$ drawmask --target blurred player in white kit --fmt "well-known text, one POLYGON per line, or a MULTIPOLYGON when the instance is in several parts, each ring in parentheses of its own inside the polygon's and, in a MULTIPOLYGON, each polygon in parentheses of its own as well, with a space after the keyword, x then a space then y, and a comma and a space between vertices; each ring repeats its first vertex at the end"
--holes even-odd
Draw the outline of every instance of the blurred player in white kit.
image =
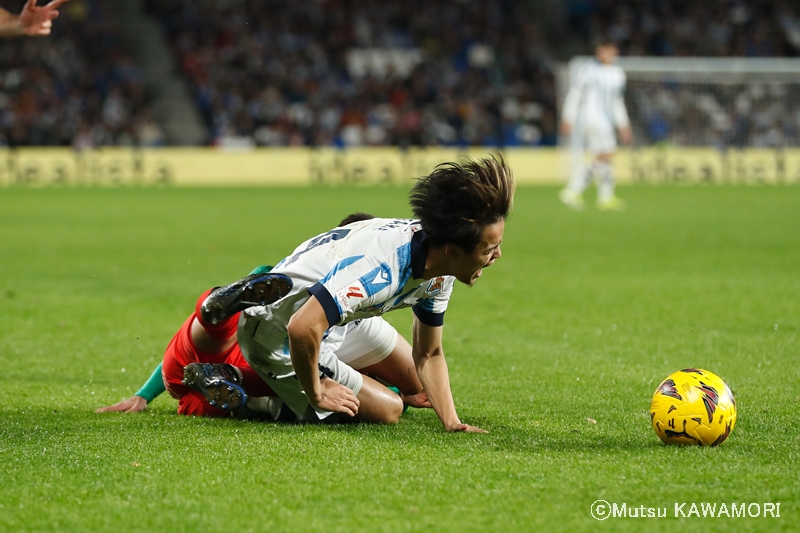
POLYGON ((560 129, 562 134, 569 137, 573 155, 572 174, 566 187, 559 192, 559 199, 569 208, 580 211, 584 208, 583 192, 591 183, 593 176, 598 179, 597 207, 601 210, 625 210, 626 204, 615 195, 612 161, 617 148, 615 128, 622 143, 629 145, 632 141, 632 132, 624 100, 626 77, 624 72, 615 62, 619 54, 618 48, 613 41, 604 40, 597 43, 594 58, 581 66, 571 85, 563 105, 560 129), (585 149, 593 156, 591 162, 587 167, 584 156, 585 149))

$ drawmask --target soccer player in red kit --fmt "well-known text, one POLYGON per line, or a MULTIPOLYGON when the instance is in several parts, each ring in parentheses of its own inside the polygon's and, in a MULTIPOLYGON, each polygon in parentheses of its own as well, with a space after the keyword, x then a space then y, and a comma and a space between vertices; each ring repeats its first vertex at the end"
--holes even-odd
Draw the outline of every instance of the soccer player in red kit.
MULTIPOLYGON (((212 405, 204 394, 194 390, 184 383, 186 367, 194 363, 226 364, 230 366, 229 370, 239 375, 229 375, 228 379, 240 384, 249 399, 277 396, 256 373, 244 359, 235 338, 239 317, 239 312, 218 324, 212 325, 203 320, 199 309, 212 289, 201 294, 195 305, 195 311, 184 323, 173 338, 166 349, 162 365, 162 377, 167 390, 174 398, 179 400, 178 413, 184 415, 219 417, 227 417, 231 414, 226 403, 212 405)), ((217 392, 224 396, 220 401, 246 405, 253 402, 241 402, 242 398, 230 397, 224 393, 235 393, 226 389, 217 392)))
MULTIPOLYGON (((242 356, 236 337, 239 312, 214 325, 205 320, 199 308, 213 289, 209 289, 199 296, 195 306, 195 311, 188 317, 167 346, 163 359, 148 380, 135 395, 113 405, 100 408, 97 412, 121 411, 126 412, 137 412, 146 409, 148 403, 166 390, 179 401, 177 413, 190 416, 228 417, 232 416, 253 417, 266 412, 277 420, 280 406, 271 405, 269 397, 277 396, 252 369, 242 356), (217 379, 207 378, 224 378, 224 383, 217 379)), ((270 299, 277 299, 287 287, 268 277, 275 285, 270 299)))

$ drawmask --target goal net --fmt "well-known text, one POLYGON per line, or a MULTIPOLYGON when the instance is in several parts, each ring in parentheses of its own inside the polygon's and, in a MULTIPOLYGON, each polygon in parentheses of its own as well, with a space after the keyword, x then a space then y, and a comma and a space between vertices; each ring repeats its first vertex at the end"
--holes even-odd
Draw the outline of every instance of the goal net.
MULTIPOLYGON (((628 76, 625 100, 635 138, 633 150, 620 150, 616 171, 622 182, 657 182, 772 183, 800 182, 800 60, 777 58, 670 58, 624 57, 617 60, 628 76)), ((576 72, 589 57, 576 57, 558 74, 558 93, 562 101, 576 72)), ((572 145, 570 163, 574 164, 577 148, 572 145)))

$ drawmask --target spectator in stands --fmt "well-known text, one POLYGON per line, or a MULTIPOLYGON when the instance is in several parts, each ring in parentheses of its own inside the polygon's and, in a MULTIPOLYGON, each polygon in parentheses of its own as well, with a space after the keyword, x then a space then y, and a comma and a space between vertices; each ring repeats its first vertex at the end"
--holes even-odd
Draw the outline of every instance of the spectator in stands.
MULTIPOLYGON (((82 147, 119 144, 123 145, 144 144, 139 137, 141 116, 147 114, 147 97, 142 84, 140 71, 127 52, 120 25, 107 3, 99 0, 73 0, 64 5, 65 0, 56 0, 44 6, 36 6, 36 1, 28 0, 21 8, 17 23, 7 12, 0 12, 0 20, 6 20, 6 28, 24 24, 24 34, 44 35, 51 30, 52 19, 59 13, 55 8, 63 5, 58 24, 49 39, 22 39, 6 43, 0 51, 0 143, 17 146, 38 145, 58 145, 82 147)), ((147 139, 152 142, 152 130, 147 139)))
POLYGON ((617 42, 623 55, 686 56, 709 56, 714 57, 737 56, 759 57, 782 56, 797 56, 800 52, 800 7, 796 2, 746 0, 710 2, 697 2, 690 0, 653 0, 646 2, 623 0, 608 2, 581 0, 570 0, 567 8, 572 28, 577 34, 586 36, 586 45, 593 39, 607 37, 617 42))
POLYGON ((183 71, 193 87, 198 106, 218 143, 231 136, 244 136, 261 145, 493 145, 497 146, 536 145, 555 142, 555 98, 548 46, 536 26, 537 19, 530 5, 499 0, 470 3, 387 0, 296 2, 283 1, 200 3, 190 0, 150 0, 149 9, 160 16, 183 71))

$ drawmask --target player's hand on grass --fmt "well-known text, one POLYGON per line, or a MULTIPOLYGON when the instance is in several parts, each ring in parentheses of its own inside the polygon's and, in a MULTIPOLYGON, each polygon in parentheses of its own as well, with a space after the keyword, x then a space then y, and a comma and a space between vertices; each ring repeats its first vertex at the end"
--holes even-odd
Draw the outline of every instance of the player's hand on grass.
POLYGON ((116 412, 140 412, 146 410, 148 405, 146 400, 139 396, 133 396, 112 405, 103 407, 96 410, 95 413, 116 412))
POLYGON ((316 399, 308 398, 313 406, 324 410, 344 413, 350 416, 354 416, 358 413, 359 401, 355 394, 348 388, 332 379, 325 377, 320 381, 321 391, 316 399))
POLYGON ((411 407, 420 408, 433 408, 429 400, 426 392, 423 391, 417 394, 411 395, 400 394, 402 401, 407 405, 411 407))
POLYGON ((457 423, 446 427, 446 430, 450 432, 460 432, 477 433, 481 433, 488 434, 489 432, 480 428, 463 423, 457 423))

